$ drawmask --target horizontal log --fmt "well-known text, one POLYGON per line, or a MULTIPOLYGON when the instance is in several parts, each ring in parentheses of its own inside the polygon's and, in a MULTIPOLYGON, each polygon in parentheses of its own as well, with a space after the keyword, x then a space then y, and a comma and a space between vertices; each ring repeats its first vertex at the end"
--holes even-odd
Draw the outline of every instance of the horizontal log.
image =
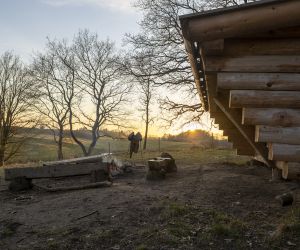
POLYGON ((281 127, 260 126, 256 126, 255 141, 258 142, 269 142, 273 143, 290 144, 300 144, 300 127, 285 127, 287 128, 281 127))
POLYGON ((300 126, 300 109, 290 109, 268 108, 244 108, 243 111, 242 120, 242 124, 251 125, 263 125, 274 126, 293 127, 300 126))
POLYGON ((281 144, 273 143, 269 145, 269 159, 272 160, 280 161, 293 162, 300 162, 300 145, 281 144))
POLYGON ((188 17, 181 17, 181 21, 183 28, 185 38, 192 41, 205 41, 251 34, 268 31, 280 27, 288 27, 300 24, 300 17, 299 13, 300 5, 300 1, 292 1, 266 2, 262 1, 262 3, 250 6, 240 7, 233 9, 229 9, 217 11, 212 14, 204 14, 190 18, 188 17))
POLYGON ((230 93, 229 106, 232 108, 252 107, 265 108, 300 108, 300 91, 274 91, 252 90, 231 90, 230 93))
POLYGON ((300 56, 254 56, 232 57, 208 56, 204 60, 204 67, 206 72, 253 72, 262 73, 264 72, 269 73, 276 73, 280 72, 285 73, 295 73, 300 72, 300 56))
MULTIPOLYGON (((228 56, 236 56, 257 55, 300 55, 300 38, 290 38, 286 39, 280 38, 281 39, 251 38, 248 39, 225 39, 222 50, 222 54, 219 53, 219 55, 228 56)), ((212 43, 211 47, 214 45, 212 43)))
POLYGON ((300 91, 300 74, 294 73, 218 73, 218 89, 237 89, 244 90, 242 89, 253 90, 283 90, 287 91, 292 90, 300 91))
POLYGON ((282 175, 280 175, 280 178, 284 178, 290 180, 300 180, 300 163, 298 162, 290 162, 276 161, 276 167, 281 170, 281 171, 277 173, 282 175))
POLYGON ((93 170, 102 170, 106 171, 107 167, 105 163, 80 163, 82 164, 72 165, 49 166, 37 167, 12 168, 5 168, 4 172, 5 176, 5 180, 11 180, 18 177, 24 177, 30 179, 48 178, 57 177, 78 176, 82 175, 86 175, 90 174, 93 170))
POLYGON ((300 38, 300 26, 296 26, 277 28, 275 28, 266 32, 258 32, 249 36, 238 36, 241 38, 269 38, 267 39, 279 38, 284 39, 289 38, 293 39, 294 38, 300 38))
POLYGON ((44 166, 48 166, 61 165, 79 163, 88 163, 99 162, 103 162, 103 159, 111 154, 107 153, 104 153, 104 154, 89 156, 82 157, 70 159, 55 161, 44 162, 43 165, 44 166))

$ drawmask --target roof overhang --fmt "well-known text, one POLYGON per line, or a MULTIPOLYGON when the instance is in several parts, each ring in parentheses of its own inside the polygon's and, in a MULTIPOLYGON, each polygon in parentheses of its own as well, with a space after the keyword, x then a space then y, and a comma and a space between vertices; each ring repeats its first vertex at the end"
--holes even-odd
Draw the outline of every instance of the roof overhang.
POLYGON ((203 64, 200 54, 199 48, 206 42, 215 41, 219 39, 236 38, 250 37, 252 35, 263 33, 271 33, 275 30, 300 25, 300 0, 263 0, 242 5, 231 7, 212 10, 194 14, 184 15, 179 17, 181 25, 185 47, 188 54, 189 59, 197 88, 203 105, 205 110, 208 111, 208 107, 205 80, 203 74, 204 73, 203 64))

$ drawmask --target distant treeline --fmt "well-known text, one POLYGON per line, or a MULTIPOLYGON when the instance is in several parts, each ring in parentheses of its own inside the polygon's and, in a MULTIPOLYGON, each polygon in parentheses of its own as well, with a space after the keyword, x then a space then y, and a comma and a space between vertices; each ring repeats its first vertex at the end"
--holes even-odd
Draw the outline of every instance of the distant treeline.
POLYGON ((207 131, 199 129, 197 130, 190 131, 186 131, 176 135, 170 135, 172 134, 164 135, 163 138, 164 140, 175 141, 188 141, 192 142, 196 140, 199 141, 206 141, 211 140, 212 135, 207 131))
MULTIPOLYGON (((30 132, 32 135, 41 136, 43 135, 52 136, 57 133, 57 131, 52 129, 50 129, 42 126, 39 128, 19 128, 25 132, 26 133, 30 132)), ((127 136, 128 132, 124 131, 116 131, 105 129, 104 129, 100 131, 100 135, 104 137, 109 137, 113 139, 127 139, 127 136)), ((79 138, 84 139, 90 140, 91 138, 91 134, 89 130, 84 128, 79 128, 81 129, 74 130, 74 131, 79 138)), ((64 132, 64 137, 69 138, 71 138, 70 130, 66 129, 64 132)))

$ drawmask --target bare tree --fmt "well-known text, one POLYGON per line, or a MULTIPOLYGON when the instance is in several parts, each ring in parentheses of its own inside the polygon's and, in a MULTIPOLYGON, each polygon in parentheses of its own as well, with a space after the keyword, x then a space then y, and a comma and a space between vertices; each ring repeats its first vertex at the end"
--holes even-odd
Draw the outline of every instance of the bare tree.
POLYGON ((0 165, 2 165, 19 151, 28 136, 26 128, 32 127, 35 123, 34 117, 32 111, 32 107, 37 99, 36 87, 31 80, 29 72, 23 65, 18 57, 9 52, 5 52, 0 58, 0 165))
POLYGON ((143 112, 142 118, 145 124, 145 131, 144 136, 143 149, 145 150, 147 146, 149 127, 150 123, 154 122, 154 118, 151 114, 151 107, 153 99, 155 95, 155 79, 158 77, 152 76, 152 68, 153 66, 151 62, 153 55, 152 51, 142 51, 142 52, 130 56, 130 58, 125 64, 126 70, 132 82, 136 83, 137 89, 139 93, 139 98, 140 106, 139 111, 143 112))
POLYGON ((67 58, 67 48, 64 43, 56 44, 53 42, 47 44, 47 52, 44 54, 37 54, 33 63, 33 67, 34 78, 40 85, 40 91, 41 95, 37 109, 42 116, 43 125, 49 128, 53 133, 54 140, 57 145, 57 159, 63 159, 63 146, 64 132, 65 128, 68 124, 68 116, 73 103, 75 78, 73 69, 66 66, 57 54, 62 55, 62 51, 66 62, 67 58))
POLYGON ((103 135, 100 130, 104 125, 109 126, 122 126, 121 122, 126 118, 127 113, 125 111, 124 106, 131 88, 129 84, 122 80, 121 73, 120 59, 115 50, 114 43, 108 41, 99 41, 97 34, 91 34, 89 31, 85 30, 79 32, 75 37, 72 44, 68 46, 64 46, 60 43, 51 42, 52 47, 61 62, 69 69, 71 81, 73 81, 77 92, 73 94, 73 100, 69 99, 68 103, 69 107, 69 126, 71 135, 73 139, 80 147, 84 155, 90 155, 92 152, 99 138, 103 135), (91 135, 90 143, 86 143, 76 135, 75 128, 79 126, 84 127, 91 135), (74 106, 74 95, 78 97, 80 101, 74 106))
POLYGON ((135 53, 145 50, 153 51, 154 56, 151 62, 153 66, 152 75, 159 77, 155 84, 167 86, 170 89, 181 93, 182 100, 189 100, 179 104, 171 98, 165 98, 161 103, 166 110, 174 111, 174 119, 183 114, 189 113, 191 121, 199 118, 204 113, 202 105, 199 105, 199 99, 197 99, 197 91, 183 43, 183 39, 180 26, 178 21, 179 15, 200 12, 213 8, 219 8, 237 4, 241 1, 235 0, 215 0, 211 1, 199 0, 136 0, 135 7, 143 12, 143 17, 140 23, 140 32, 137 34, 127 34, 125 39, 127 43, 133 47, 135 53))

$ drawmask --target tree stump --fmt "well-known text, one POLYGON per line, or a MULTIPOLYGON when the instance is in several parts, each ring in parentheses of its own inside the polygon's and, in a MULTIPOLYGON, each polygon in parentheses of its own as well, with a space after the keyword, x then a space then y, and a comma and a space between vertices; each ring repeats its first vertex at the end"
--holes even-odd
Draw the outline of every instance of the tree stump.
POLYGON ((162 165, 164 170, 168 173, 178 172, 177 171, 177 166, 175 162, 175 159, 173 158, 157 157, 154 159, 163 161, 162 165))
POLYGON ((9 190, 14 191, 19 191, 31 189, 33 187, 31 178, 30 180, 24 177, 17 177, 13 179, 12 179, 9 184, 9 190))

